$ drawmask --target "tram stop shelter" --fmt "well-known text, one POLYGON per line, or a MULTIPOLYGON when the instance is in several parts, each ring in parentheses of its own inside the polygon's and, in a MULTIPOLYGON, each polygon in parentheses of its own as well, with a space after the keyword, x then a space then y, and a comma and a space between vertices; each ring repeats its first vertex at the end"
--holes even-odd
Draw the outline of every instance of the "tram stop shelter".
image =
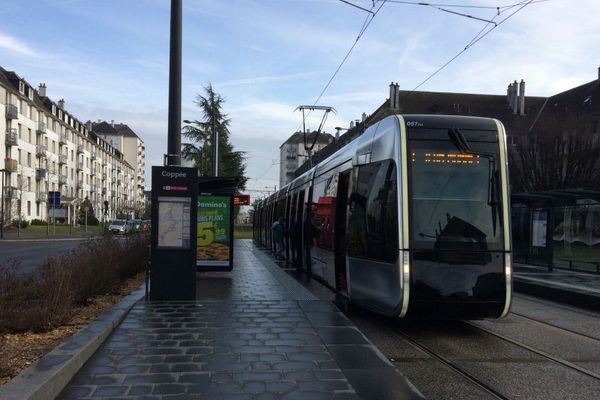
POLYGON ((564 268, 588 272, 600 273, 600 191, 584 190, 555 190, 515 194, 511 195, 512 232, 514 260, 521 263, 545 266, 550 270, 554 268, 564 268))

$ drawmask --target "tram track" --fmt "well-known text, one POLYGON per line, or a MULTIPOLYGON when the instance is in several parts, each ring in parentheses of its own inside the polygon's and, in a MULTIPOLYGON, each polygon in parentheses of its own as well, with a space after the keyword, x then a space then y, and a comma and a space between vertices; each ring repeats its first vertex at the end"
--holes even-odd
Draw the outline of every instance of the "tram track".
POLYGON ((479 379, 474 375, 450 360, 450 359, 441 355, 426 345, 410 336, 410 335, 396 328, 392 328, 393 332, 403 337, 408 342, 415 347, 432 358, 436 360, 449 369, 462 377, 479 389, 480 389, 494 398, 504 400, 510 400, 510 398, 505 396, 486 383, 479 379))
MULTIPOLYGON (((511 338, 505 335, 501 334, 480 326, 472 322, 462 321, 463 324, 474 328, 512 344, 526 350, 538 355, 546 359, 570 369, 574 370, 580 373, 596 379, 600 381, 600 374, 596 373, 571 362, 558 357, 556 357, 544 351, 511 338)), ((598 339, 592 338, 596 340, 598 339)))
POLYGON ((511 315, 540 324, 571 334, 600 342, 600 338, 590 335, 571 329, 544 321, 538 318, 534 318, 526 315, 514 312, 511 312, 511 315))

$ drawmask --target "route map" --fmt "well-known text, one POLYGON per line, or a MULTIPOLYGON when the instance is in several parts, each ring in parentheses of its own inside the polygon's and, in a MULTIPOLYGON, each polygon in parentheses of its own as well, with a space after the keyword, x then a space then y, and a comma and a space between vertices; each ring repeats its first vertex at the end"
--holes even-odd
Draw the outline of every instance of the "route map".
POLYGON ((182 197, 159 197, 158 222, 158 247, 163 248, 184 249, 190 247, 190 214, 191 210, 190 203, 190 198, 182 197))

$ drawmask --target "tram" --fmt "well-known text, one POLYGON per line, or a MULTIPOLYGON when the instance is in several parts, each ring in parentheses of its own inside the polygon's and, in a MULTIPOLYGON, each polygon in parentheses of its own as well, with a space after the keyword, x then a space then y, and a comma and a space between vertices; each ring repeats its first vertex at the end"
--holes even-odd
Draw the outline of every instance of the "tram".
POLYGON ((275 250, 270 226, 282 216, 287 226, 286 253, 288 261, 331 288, 342 303, 356 305, 388 316, 416 319, 480 319, 505 317, 509 312, 512 292, 510 220, 506 136, 502 122, 489 118, 437 115, 393 115, 369 127, 363 134, 257 205, 254 221, 254 239, 257 244, 275 250))

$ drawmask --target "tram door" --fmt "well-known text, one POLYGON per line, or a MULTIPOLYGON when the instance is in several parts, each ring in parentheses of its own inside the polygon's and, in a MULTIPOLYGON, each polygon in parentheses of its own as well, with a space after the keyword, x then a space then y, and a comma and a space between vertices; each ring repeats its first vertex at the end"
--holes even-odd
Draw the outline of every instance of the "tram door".
POLYGON ((346 222, 347 212, 348 190, 350 177, 350 173, 346 172, 339 175, 335 214, 335 237, 334 242, 336 289, 342 293, 347 294, 347 282, 346 259, 346 222))

